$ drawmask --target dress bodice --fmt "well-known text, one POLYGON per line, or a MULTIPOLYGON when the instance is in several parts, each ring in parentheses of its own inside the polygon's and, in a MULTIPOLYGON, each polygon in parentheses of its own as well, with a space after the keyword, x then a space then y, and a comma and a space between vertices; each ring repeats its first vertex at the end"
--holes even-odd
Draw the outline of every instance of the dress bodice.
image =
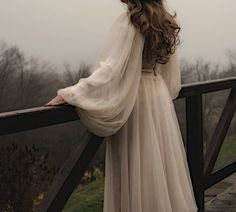
MULTIPOLYGON (((151 64, 147 62, 147 61, 143 59, 142 64, 142 71, 145 72, 153 72, 154 74, 154 64, 151 64)), ((158 62, 155 67, 155 72, 157 73, 160 71, 159 68, 158 62)))

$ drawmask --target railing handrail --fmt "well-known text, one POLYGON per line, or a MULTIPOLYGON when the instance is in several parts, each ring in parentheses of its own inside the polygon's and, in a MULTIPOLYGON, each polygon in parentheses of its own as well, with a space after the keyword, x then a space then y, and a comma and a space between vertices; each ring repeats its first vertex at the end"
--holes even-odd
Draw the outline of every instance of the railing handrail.
POLYGON ((37 107, 26 109, 7 112, 0 113, 0 136, 29 130, 50 126, 63 123, 72 121, 79 120, 79 117, 76 112, 74 106, 68 105, 60 105, 56 106, 45 106, 37 107))
POLYGON ((178 97, 179 98, 197 95, 198 94, 204 94, 212 92, 221 91, 221 90, 230 89, 236 87, 236 77, 226 77, 228 78, 224 78, 212 80, 208 80, 199 82, 187 83, 182 85, 182 88, 180 93, 178 97))
MULTIPOLYGON (((53 125, 72 121, 79 120, 79 117, 74 109, 74 106, 66 104, 65 105, 51 106, 43 106, 13 111, 4 112, 0 113, 0 136, 3 135, 10 134, 27 130, 29 130, 53 125), (33 120, 37 119, 37 123, 33 120), (23 121, 24 125, 21 125, 23 121), (40 120, 38 118, 39 116, 40 120)), ((226 78, 190 83, 186 84, 182 84, 182 87, 178 97, 176 99, 192 96, 198 94, 202 94, 236 87, 236 77, 230 77, 226 78)))

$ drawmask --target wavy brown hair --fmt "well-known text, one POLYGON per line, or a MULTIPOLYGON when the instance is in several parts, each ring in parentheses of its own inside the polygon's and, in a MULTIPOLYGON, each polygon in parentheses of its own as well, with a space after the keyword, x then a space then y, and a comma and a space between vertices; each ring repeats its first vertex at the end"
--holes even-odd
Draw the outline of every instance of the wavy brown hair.
POLYGON ((126 3, 128 8, 127 12, 133 25, 145 36, 145 43, 143 53, 143 59, 147 61, 155 67, 156 63, 164 64, 168 62, 170 55, 174 53, 176 49, 176 47, 180 42, 178 34, 181 28, 178 25, 175 19, 176 15, 176 11, 173 16, 167 11, 163 4, 163 0, 121 0, 121 2, 126 3))

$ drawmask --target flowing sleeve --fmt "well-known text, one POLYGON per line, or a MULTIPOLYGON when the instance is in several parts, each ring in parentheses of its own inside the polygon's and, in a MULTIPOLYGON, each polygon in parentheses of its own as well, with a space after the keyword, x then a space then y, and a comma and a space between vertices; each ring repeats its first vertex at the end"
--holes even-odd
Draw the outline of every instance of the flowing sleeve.
POLYGON ((178 57, 178 49, 176 49, 174 53, 174 54, 171 55, 169 61, 165 64, 159 64, 160 66, 160 73, 165 82, 168 89, 171 97, 172 99, 173 100, 177 98, 181 89, 181 72, 178 57))
POLYGON ((139 85, 141 77, 142 65, 142 54, 144 42, 144 38, 136 29, 132 24, 126 12, 118 17, 113 24, 94 67, 92 74, 86 78, 80 78, 76 84, 68 87, 59 89, 57 92, 67 103, 74 105, 78 115, 89 131, 98 136, 104 137, 109 136, 115 133, 124 125, 133 109, 138 92, 139 85))

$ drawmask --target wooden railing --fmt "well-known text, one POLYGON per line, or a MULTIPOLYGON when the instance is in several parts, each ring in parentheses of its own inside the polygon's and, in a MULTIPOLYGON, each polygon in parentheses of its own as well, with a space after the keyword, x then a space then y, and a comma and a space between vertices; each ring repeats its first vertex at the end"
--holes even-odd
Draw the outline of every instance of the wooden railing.
MULTIPOLYGON (((182 98, 186 99, 186 151, 187 156, 196 199, 200 212, 204 211, 204 192, 205 190, 236 171, 236 160, 230 163, 212 173, 213 168, 222 145, 236 108, 236 77, 222 79, 181 85, 183 86, 177 99, 182 98), (202 95, 208 93, 222 90, 231 89, 228 98, 216 127, 205 155, 203 152, 203 131, 202 108, 202 95)), ((71 152, 69 157, 62 166, 57 174, 51 187, 45 196, 40 206, 37 210, 38 212, 53 211, 61 211, 76 186, 79 182, 88 166, 101 144, 104 138, 95 136, 86 130, 81 141, 75 149, 71 152)), ((76 120, 80 120, 73 106, 69 105, 63 106, 50 106, 33 108, 15 111, 0 113, 0 136, 33 129, 59 124, 76 120)))

